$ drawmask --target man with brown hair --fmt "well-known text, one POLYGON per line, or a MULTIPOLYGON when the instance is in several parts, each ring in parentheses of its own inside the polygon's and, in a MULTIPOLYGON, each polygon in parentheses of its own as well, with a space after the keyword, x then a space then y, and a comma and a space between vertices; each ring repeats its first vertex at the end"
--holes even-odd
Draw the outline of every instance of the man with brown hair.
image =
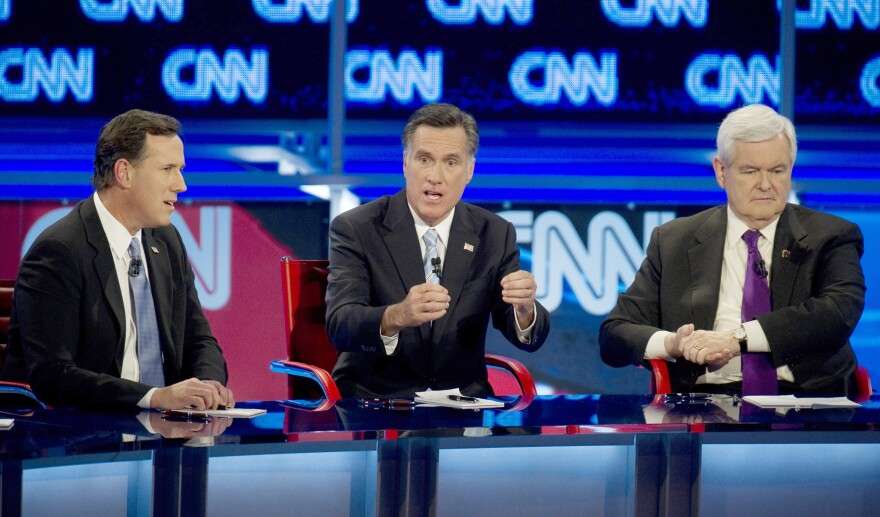
POLYGON ((178 194, 187 190, 182 174, 185 163, 179 121, 169 116, 133 109, 118 116, 104 126, 98 140, 94 164, 93 195, 77 204, 70 213, 44 231, 34 242, 22 260, 16 284, 8 347, 1 379, 29 383, 38 397, 50 404, 106 408, 214 409, 235 404, 232 392, 225 387, 227 372, 225 361, 201 308, 183 242, 170 220, 178 194))

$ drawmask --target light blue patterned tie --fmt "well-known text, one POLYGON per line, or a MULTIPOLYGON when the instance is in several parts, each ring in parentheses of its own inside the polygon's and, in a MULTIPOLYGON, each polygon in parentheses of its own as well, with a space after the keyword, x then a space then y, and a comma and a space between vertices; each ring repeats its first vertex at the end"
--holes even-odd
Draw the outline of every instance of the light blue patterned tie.
POLYGON ((129 268, 129 279, 136 317, 137 337, 137 353, 140 372, 140 382, 154 387, 165 387, 165 382, 162 361, 160 341, 155 309, 149 282, 145 271, 146 265, 142 260, 139 242, 137 238, 132 238, 128 251, 132 260, 132 264, 129 268))
POLYGON ((426 252, 423 263, 426 280, 429 283, 439 284, 440 278, 435 271, 440 271, 439 258, 437 246, 439 235, 436 229, 430 228, 423 236, 422 238, 426 245, 426 252), (435 262, 437 266, 435 269, 435 262))

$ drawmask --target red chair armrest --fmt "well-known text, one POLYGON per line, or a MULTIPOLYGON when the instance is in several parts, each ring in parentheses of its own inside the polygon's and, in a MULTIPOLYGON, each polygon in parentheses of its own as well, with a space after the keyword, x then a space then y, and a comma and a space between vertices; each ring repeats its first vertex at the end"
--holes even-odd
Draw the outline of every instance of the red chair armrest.
POLYGON ((283 360, 275 360, 270 363, 270 371, 280 373, 311 379, 320 386, 327 400, 339 400, 341 396, 337 386, 329 373, 322 368, 307 364, 293 361, 283 360))
POLYGON ((534 380, 531 375, 523 364, 517 360, 502 356, 493 354, 485 354, 485 362, 488 367, 493 367, 503 369, 508 371, 515 377, 519 384, 524 397, 533 397, 537 395, 537 392, 534 380))
POLYGON ((870 375, 867 369, 862 366, 857 366, 856 372, 857 388, 857 393, 854 399, 855 402, 862 403, 867 402, 873 393, 870 375))
POLYGON ((668 366, 665 360, 661 359, 648 359, 652 373, 652 378, 651 393, 656 394, 668 394, 672 392, 668 366))

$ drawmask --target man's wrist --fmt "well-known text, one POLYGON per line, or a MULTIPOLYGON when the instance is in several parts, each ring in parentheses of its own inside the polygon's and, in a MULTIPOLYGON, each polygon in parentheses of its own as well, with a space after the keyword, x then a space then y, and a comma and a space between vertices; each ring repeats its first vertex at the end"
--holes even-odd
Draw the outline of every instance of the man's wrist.
POLYGON ((402 328, 394 324, 395 315, 394 310, 397 305, 391 305, 386 308, 380 321, 380 336, 391 337, 396 336, 402 328))
POLYGON ((664 341, 663 341, 665 350, 668 356, 674 358, 682 357, 678 348, 676 341, 676 333, 671 332, 664 336, 664 341))
POLYGON ((738 344, 740 354, 744 354, 748 352, 748 337, 745 329, 742 325, 731 332, 732 339, 738 344))

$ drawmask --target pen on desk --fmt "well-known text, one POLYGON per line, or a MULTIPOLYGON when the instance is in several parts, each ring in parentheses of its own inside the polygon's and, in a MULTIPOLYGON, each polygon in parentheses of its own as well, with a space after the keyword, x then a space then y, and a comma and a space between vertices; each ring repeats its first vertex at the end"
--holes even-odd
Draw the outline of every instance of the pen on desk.
POLYGON ((211 422, 211 416, 202 412, 194 412, 186 410, 163 410, 161 412, 163 416, 162 418, 169 421, 192 422, 211 422))
POLYGON ((478 399, 473 397, 457 395, 448 395, 448 399, 461 402, 471 402, 473 403, 478 402, 478 399))
POLYGON ((365 398, 360 401, 362 405, 369 407, 381 407, 395 409, 408 409, 413 407, 415 403, 413 400, 409 399, 393 398, 389 399, 377 398, 365 398))
POLYGON ((664 395, 664 396, 667 401, 677 402, 678 401, 682 402, 687 401, 706 401, 712 397, 712 394, 708 393, 672 393, 664 395))

